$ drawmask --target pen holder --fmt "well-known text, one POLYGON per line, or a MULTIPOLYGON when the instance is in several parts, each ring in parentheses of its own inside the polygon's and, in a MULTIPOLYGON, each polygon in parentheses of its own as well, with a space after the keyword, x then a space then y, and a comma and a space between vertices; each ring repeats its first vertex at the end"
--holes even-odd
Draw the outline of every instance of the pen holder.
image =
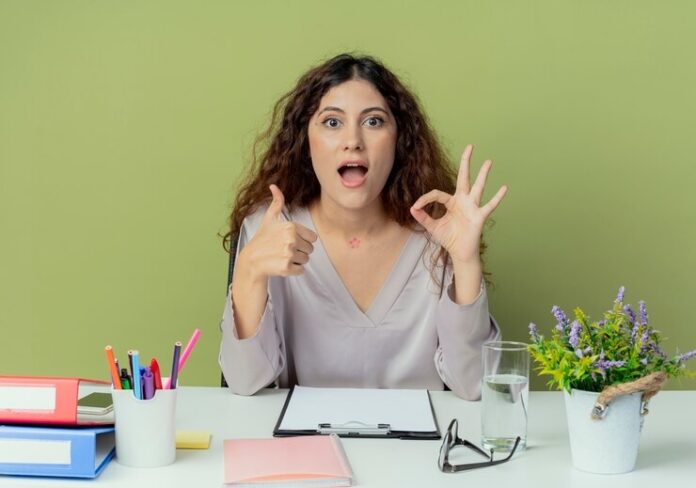
POLYGON ((116 451, 116 460, 121 464, 133 467, 155 467, 167 465, 174 462, 176 455, 176 440, 175 417, 176 398, 177 390, 156 390, 153 398, 146 400, 136 399, 132 390, 112 390, 115 421, 116 451))

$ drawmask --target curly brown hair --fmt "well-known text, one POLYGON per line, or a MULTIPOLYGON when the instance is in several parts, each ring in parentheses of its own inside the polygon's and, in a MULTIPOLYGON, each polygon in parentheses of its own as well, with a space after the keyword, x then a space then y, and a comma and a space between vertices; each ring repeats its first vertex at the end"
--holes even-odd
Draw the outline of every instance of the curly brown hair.
MULTIPOLYGON (((243 220, 261 205, 270 201, 269 185, 276 184, 283 191, 288 209, 307 207, 320 196, 320 185, 311 163, 308 136, 309 121, 319 107, 320 99, 333 87, 350 80, 360 79, 371 83, 385 99, 396 121, 397 133, 394 164, 380 197, 386 214, 400 225, 424 232, 416 223, 408 210, 420 196, 435 188, 453 194, 456 186, 456 172, 451 166, 415 95, 408 90, 396 76, 379 61, 369 56, 356 56, 348 53, 338 55, 311 69, 300 78, 294 88, 279 99, 274 107, 269 127, 257 137, 252 149, 252 161, 240 186, 229 220, 229 230, 223 237, 223 247, 229 252, 236 246, 233 240, 240 230, 243 220)), ((434 256, 433 264, 449 264, 449 256, 443 247, 434 256)), ((426 209, 435 219, 444 213, 444 206, 432 204, 426 209)), ((486 249, 481 239, 480 255, 486 249)))

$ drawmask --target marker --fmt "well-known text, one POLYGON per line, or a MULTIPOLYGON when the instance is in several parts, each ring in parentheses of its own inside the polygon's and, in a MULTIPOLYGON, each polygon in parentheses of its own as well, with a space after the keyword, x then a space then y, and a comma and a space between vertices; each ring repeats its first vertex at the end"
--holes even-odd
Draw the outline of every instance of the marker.
POLYGON ((153 398, 155 394, 154 376, 152 372, 148 366, 143 375, 143 399, 148 400, 153 398))
POLYGON ((120 378, 122 386, 122 389, 126 390, 131 389, 131 381, 126 368, 122 368, 121 371, 121 376, 120 378))
POLYGON ((150 367, 154 377, 154 381, 155 389, 163 389, 163 387, 159 365, 156 359, 152 357, 150 367))
POLYGON ((134 394, 137 399, 142 399, 141 390, 141 383, 139 359, 139 353, 137 350, 133 350, 131 355, 132 359, 133 367, 133 390, 134 394))
POLYGON ((105 351, 110 370, 110 374, 112 379, 112 382, 114 389, 121 390, 122 388, 118 371, 115 364, 115 360, 112 346, 108 345, 105 347, 105 351))
POLYGON ((131 372, 130 377, 133 378, 133 372, 134 372, 132 359, 133 351, 134 350, 128 350, 127 354, 128 356, 128 366, 131 372))
POLYGON ((175 389, 177 380, 178 372, 178 367, 180 355, 181 347, 183 345, 178 341, 175 343, 173 357, 172 368, 169 385, 169 389, 175 389))

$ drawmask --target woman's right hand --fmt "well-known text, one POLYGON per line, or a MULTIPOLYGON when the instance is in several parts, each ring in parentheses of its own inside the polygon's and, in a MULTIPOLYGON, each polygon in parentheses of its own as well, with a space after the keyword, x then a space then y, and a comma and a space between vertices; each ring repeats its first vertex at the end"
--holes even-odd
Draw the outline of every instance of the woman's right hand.
POLYGON ((254 237, 242 248, 236 261, 231 290, 237 335, 238 339, 245 339, 254 335, 259 328, 268 297, 267 290, 269 276, 289 276, 302 274, 313 248, 312 244, 318 237, 316 233, 298 223, 285 221, 281 217, 284 205, 284 197, 278 186, 270 185, 273 199, 254 237))
POLYGON ((238 264, 246 268, 248 277, 255 281, 265 281, 272 276, 293 276, 302 274, 312 252, 314 248, 313 244, 318 238, 317 234, 299 223, 286 221, 282 218, 282 214, 285 200, 282 191, 275 185, 269 185, 273 199, 263 218, 260 226, 255 235, 240 252, 238 264))

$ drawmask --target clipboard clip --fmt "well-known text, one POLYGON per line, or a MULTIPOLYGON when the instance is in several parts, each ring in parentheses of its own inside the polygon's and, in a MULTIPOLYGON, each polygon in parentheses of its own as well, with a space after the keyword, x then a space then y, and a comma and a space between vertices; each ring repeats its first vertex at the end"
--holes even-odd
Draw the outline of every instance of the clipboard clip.
POLYGON ((355 435, 388 436, 391 432, 390 424, 368 424, 358 421, 351 421, 341 424, 322 423, 318 424, 317 432, 320 434, 355 435))

